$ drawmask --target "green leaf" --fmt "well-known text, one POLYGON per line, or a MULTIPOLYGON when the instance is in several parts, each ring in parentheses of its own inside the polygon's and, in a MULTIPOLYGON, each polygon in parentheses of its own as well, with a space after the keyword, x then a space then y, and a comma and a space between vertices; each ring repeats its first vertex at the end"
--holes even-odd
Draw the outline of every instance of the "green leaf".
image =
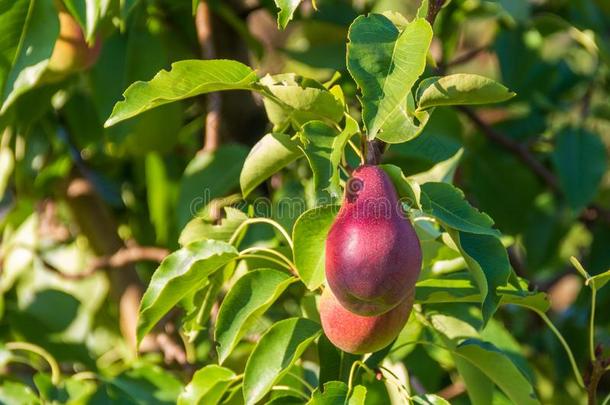
POLYGON ((17 382, 5 381, 0 386, 0 403, 8 405, 32 405, 41 404, 37 396, 29 386, 17 382))
POLYGON ((375 138, 379 132, 394 115, 399 108, 404 105, 412 87, 424 70, 426 62, 426 57, 432 38, 432 29, 425 19, 414 19, 401 33, 387 17, 377 14, 367 16, 360 16, 350 25, 347 61, 348 69, 362 93, 361 100, 363 111, 363 118, 369 139, 375 138))
POLYGON ((137 339, 140 343, 142 339, 162 317, 184 297, 198 288, 209 275, 237 257, 238 253, 233 246, 223 242, 208 240, 204 240, 187 246, 173 253, 164 259, 153 275, 141 302, 137 330, 137 339))
POLYGON ((421 204, 424 211, 437 219, 446 227, 470 233, 496 236, 500 236, 500 232, 492 227, 494 223, 490 217, 474 208, 465 200, 463 192, 459 189, 447 183, 432 182, 421 185, 421 204))
POLYGON ((346 114, 345 117, 345 126, 339 135, 334 138, 331 149, 330 158, 329 157, 330 162, 331 172, 330 183, 327 189, 330 194, 333 198, 341 197, 340 180, 340 171, 339 167, 344 150, 348 142, 352 136, 358 133, 360 129, 356 120, 353 119, 350 115, 346 114))
POLYGON ((514 403, 521 404, 539 404, 539 403, 532 384, 523 372, 510 358, 507 354, 500 350, 491 343, 481 341, 477 339, 467 339, 460 344, 454 349, 454 353, 458 355, 480 370, 496 384, 514 403))
POLYGON ((592 284, 595 289, 598 290, 605 286, 610 280, 610 270, 607 271, 591 277, 588 281, 587 279, 587 284, 592 284))
POLYGON ((0 47, 0 56, 2 60, 0 71, 1 112, 5 112, 8 107, 22 94, 38 85, 46 68, 59 32, 59 22, 56 9, 52 1, 14 0, 0 0, 0 35, 2 39, 0 47))
POLYGON ((327 121, 331 123, 337 123, 343 118, 344 110, 343 102, 338 97, 316 81, 299 77, 293 74, 284 74, 272 76, 265 76, 260 82, 264 87, 260 90, 265 97, 263 101, 269 119, 274 125, 274 130, 281 133, 289 126, 297 130, 306 123, 313 120, 327 121))
POLYGON ((553 155, 553 161, 559 177, 561 187, 570 205, 574 211, 579 212, 596 196, 601 180, 608 166, 607 152, 603 143, 597 135, 583 129, 565 128, 556 136, 556 146, 553 155))
POLYGON ((344 382, 338 381, 330 381, 323 385, 324 388, 322 392, 319 388, 314 391, 311 399, 306 405, 364 405, 367 391, 366 387, 362 385, 356 385, 351 392, 348 392, 348 386, 344 382))
POLYGON ((217 344, 219 363, 223 363, 239 341, 247 332, 264 312, 271 306, 288 286, 298 279, 278 270, 264 269, 250 271, 242 276, 230 290, 223 301, 218 314, 215 331, 215 340, 217 344))
POLYGON ((226 144, 214 151, 198 153, 189 163, 181 179, 178 201, 177 211, 178 229, 184 227, 193 217, 197 217, 201 212, 213 199, 223 197, 229 192, 239 187, 239 176, 242 165, 249 151, 244 145, 236 144, 226 144))
POLYGON ((275 323, 260 339, 249 358, 245 368, 243 388, 244 399, 247 405, 254 404, 261 400, 273 386, 279 380, 286 374, 288 370, 301 355, 310 343, 319 336, 321 330, 318 324, 307 319, 299 318, 290 318, 275 323))
POLYGON ((499 239, 494 236, 451 231, 450 235, 460 250, 479 288, 482 299, 482 307, 484 324, 492 317, 500 303, 501 298, 496 289, 507 284, 511 271, 510 264, 506 250, 499 239))
POLYGON ((424 395, 412 397, 413 403, 423 405, 452 405, 448 401, 441 397, 434 394, 422 394, 424 395))
POLYGON ((209 222, 201 218, 195 218, 188 223, 181 233, 179 240, 180 245, 184 246, 197 241, 206 240, 216 240, 228 242, 232 235, 242 223, 248 219, 247 215, 237 209, 230 207, 224 207, 225 217, 218 224, 209 222))
POLYGON ((463 358, 458 356, 454 356, 454 360, 457 370, 464 381, 472 405, 487 405, 492 403, 493 394, 495 389, 494 384, 481 370, 474 365, 463 358))
POLYGON ((274 174, 301 156, 302 152, 298 146, 298 142, 294 141, 288 135, 275 133, 266 135, 254 145, 247 157, 242 168, 240 176, 240 183, 243 196, 246 197, 259 185, 274 174))
POLYGON ((418 88, 417 93, 418 110, 423 110, 439 106, 485 104, 496 103, 508 100, 516 95, 504 86, 491 79, 475 74, 454 74, 442 77, 433 77, 422 81, 418 88))
MULTIPOLYGON (((482 299, 478 288, 471 276, 464 272, 460 272, 444 276, 441 278, 430 278, 419 281, 416 285, 416 297, 415 302, 421 304, 456 303, 481 303, 482 299)), ((550 305, 546 294, 542 292, 530 291, 527 288, 528 282, 519 278, 516 282, 512 282, 497 288, 497 292, 500 296, 500 304, 505 305, 511 304, 521 306, 541 312, 546 312, 550 305)))
POLYGON ((427 171, 411 176, 412 179, 421 184, 431 182, 442 182, 452 184, 455 173, 462 157, 464 149, 460 148, 452 157, 435 165, 427 171))
POLYGON ((380 166, 389 176, 401 200, 404 204, 408 204, 412 208, 420 209, 420 188, 418 184, 410 179, 406 178, 403 173, 401 168, 394 165, 386 164, 380 166))
POLYGON ((333 174, 332 166, 330 161, 334 142, 338 135, 337 130, 321 121, 310 121, 303 126, 301 132, 304 144, 303 150, 313 172, 313 182, 315 190, 321 190, 329 187, 329 182, 333 174))
POLYGON ((215 365, 208 365, 196 372, 191 381, 185 388, 178 398, 178 405, 196 405, 217 404, 235 377, 235 373, 229 369, 215 365))
POLYGON ((117 103, 105 124, 108 127, 127 119, 159 106, 210 92, 225 90, 251 90, 258 79, 255 72, 248 67, 236 61, 226 60, 184 60, 172 64, 171 71, 162 70, 150 81, 146 82, 138 81, 129 86, 124 93, 124 100, 117 103))
POLYGON ((406 142, 416 138, 422 133, 426 126, 433 110, 427 111, 416 111, 412 95, 409 93, 406 103, 400 106, 391 114, 383 125, 380 132, 377 134, 377 138, 387 143, 396 144, 406 142))
POLYGON ((275 0, 275 5, 281 10, 278 12, 277 21, 278 27, 281 29, 285 29, 290 20, 292 20, 294 13, 298 7, 302 0, 275 0))
POLYGON ((328 205, 309 210, 302 214, 297 220, 293 229, 294 255, 295 264, 300 277, 309 290, 316 290, 324 281, 325 277, 324 273, 325 265, 325 250, 326 238, 329 230, 339 209, 338 205, 328 205))

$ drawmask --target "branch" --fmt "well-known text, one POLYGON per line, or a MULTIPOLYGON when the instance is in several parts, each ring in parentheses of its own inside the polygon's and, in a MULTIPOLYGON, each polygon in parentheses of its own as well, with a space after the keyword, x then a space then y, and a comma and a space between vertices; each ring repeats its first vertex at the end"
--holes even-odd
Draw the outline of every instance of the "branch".
POLYGON ((97 259, 89 266, 89 271, 94 271, 103 268, 122 268, 135 263, 143 261, 160 262, 170 253, 166 248, 134 246, 120 248, 116 253, 109 256, 104 256, 97 259))
POLYGON ((430 24, 432 27, 439 12, 443 6, 445 2, 445 0, 430 0, 428 8, 428 12, 426 18, 426 19, 430 24))
MULTIPOLYGON (((211 152, 216 150, 220 143, 220 136, 219 132, 222 103, 221 95, 217 91, 207 95, 207 112, 205 120, 203 151, 207 151, 211 152)), ((212 27, 210 11, 206 1, 200 1, 196 11, 195 22, 198 40, 201 48, 201 54, 203 59, 216 59, 216 51, 212 36, 212 27)))

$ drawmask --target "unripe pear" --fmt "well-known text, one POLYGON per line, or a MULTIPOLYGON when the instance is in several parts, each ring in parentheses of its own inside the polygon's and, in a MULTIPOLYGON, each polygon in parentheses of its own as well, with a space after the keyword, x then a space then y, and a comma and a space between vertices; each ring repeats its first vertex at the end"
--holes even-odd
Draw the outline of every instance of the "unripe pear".
POLYGON ((88 69, 96 62, 99 56, 101 47, 101 41, 97 40, 93 46, 89 48, 80 25, 61 3, 57 2, 58 14, 60 26, 59 36, 56 41, 54 48, 47 67, 50 72, 57 74, 67 74, 88 69))
POLYGON ((344 201, 327 237, 326 244, 326 277, 330 288, 340 303, 348 310, 357 314, 369 316, 382 314, 394 308, 408 296, 412 295, 421 269, 422 255, 420 244, 414 229, 403 211, 395 189, 387 174, 379 166, 365 165, 356 169, 347 183, 344 201))
POLYGON ((319 311, 322 325, 324 332, 330 341, 337 347, 346 352, 357 354, 371 353, 382 349, 391 343, 398 335, 408 320, 413 304, 414 294, 409 295, 393 309, 381 315, 375 316, 360 316, 349 311, 342 306, 329 288, 325 288, 319 301, 319 311))

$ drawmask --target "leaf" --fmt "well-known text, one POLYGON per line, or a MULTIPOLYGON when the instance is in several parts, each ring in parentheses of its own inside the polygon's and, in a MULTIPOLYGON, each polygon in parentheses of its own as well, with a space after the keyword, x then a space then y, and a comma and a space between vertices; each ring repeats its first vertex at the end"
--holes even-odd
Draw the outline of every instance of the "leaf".
POLYGON ((137 330, 137 341, 141 343, 142 339, 163 316, 184 297, 201 285, 208 276, 237 257, 238 253, 233 246, 223 242, 208 240, 204 240, 187 246, 166 257, 152 276, 150 283, 141 300, 137 330))
POLYGON ((421 204, 424 211, 436 218, 446 226, 460 231, 486 235, 499 236, 500 232, 492 227, 494 223, 492 219, 484 213, 480 212, 473 207, 465 200, 463 192, 457 188, 447 183, 432 182, 421 185, 421 204))
POLYGON ((455 353, 476 367, 488 377, 511 399, 513 403, 522 404, 539 404, 532 384, 527 377, 507 355, 492 344, 475 339, 467 339, 457 346, 454 350, 455 353))
POLYGON ((344 382, 338 381, 330 381, 323 385, 324 388, 322 392, 320 388, 316 389, 307 405, 364 405, 367 391, 366 387, 362 385, 356 385, 349 394, 348 387, 344 382))
POLYGON ((404 204, 408 204, 410 208, 415 208, 420 209, 420 189, 417 183, 405 177, 402 171, 398 166, 387 164, 380 166, 389 176, 397 192, 400 199, 404 204))
POLYGON ((299 276, 309 290, 316 290, 325 280, 324 270, 325 268, 325 250, 326 238, 329 230, 339 209, 338 205, 329 205, 315 208, 307 211, 298 218, 293 229, 294 253, 294 258, 299 276))
POLYGON ((607 271, 593 276, 585 282, 588 284, 592 284, 595 289, 598 290, 604 287, 610 280, 610 270, 607 271))
POLYGON ((185 388, 178 398, 178 405, 195 405, 218 404, 220 400, 235 377, 235 373, 229 369, 215 365, 208 365, 197 371, 194 375, 191 381, 185 388))
POLYGON ((52 1, 14 0, 0 0, 0 37, 2 41, 0 47, 0 57, 2 61, 0 68, 1 113, 5 112, 10 105, 22 94, 38 85, 46 68, 59 32, 59 22, 56 9, 52 1))
POLYGON ((192 219, 200 214, 203 208, 207 207, 215 198, 223 197, 229 192, 239 187, 239 176, 242 165, 247 155, 248 151, 245 146, 238 144, 225 144, 214 151, 198 153, 189 163, 181 179, 177 210, 178 229, 182 228, 192 219), (228 166, 227 162, 232 162, 228 166))
POLYGON ((188 223, 181 233, 179 240, 180 245, 184 246, 197 241, 206 240, 216 240, 228 242, 232 235, 242 223, 248 219, 247 215, 237 209, 230 207, 224 207, 225 217, 217 224, 208 222, 201 218, 195 218, 188 223))
POLYGON ((608 166, 608 160, 605 146, 599 137, 595 134, 583 129, 566 128, 556 135, 556 146, 553 155, 553 162, 557 171, 561 187, 570 205, 574 211, 579 212, 596 196, 601 180, 608 166))
POLYGON ((333 143, 338 135, 337 130, 321 121, 310 121, 303 126, 301 131, 304 143, 303 150, 313 172, 313 182, 315 190, 320 190, 328 188, 330 179, 333 175, 332 165, 330 160, 333 149, 333 143))
POLYGON ((341 197, 340 180, 340 172, 339 167, 344 150, 351 137, 360 131, 357 121, 352 118, 349 114, 345 114, 345 126, 339 135, 334 138, 331 149, 330 158, 329 157, 331 170, 330 184, 326 189, 333 198, 341 197))
POLYGON ((460 148, 452 157, 435 165, 429 170, 411 176, 411 179, 421 184, 431 182, 442 182, 452 184, 454 176, 463 155, 464 149, 460 148))
POLYGON ((493 394, 495 389, 494 384, 482 371, 471 363, 461 357, 454 355, 454 360, 457 370, 464 381, 472 405, 487 405, 492 403, 493 394))
POLYGON ((417 404, 426 405, 450 405, 450 402, 449 402, 443 398, 434 394, 422 394, 424 395, 412 397, 412 399, 413 403, 417 404))
MULTIPOLYGON (((415 302, 421 304, 456 303, 480 303, 482 302, 479 290, 472 278, 467 273, 459 272, 439 278, 431 278, 418 281, 416 285, 416 295, 415 302)), ((546 312, 550 305, 546 294, 542 292, 530 291, 527 288, 527 281, 519 279, 516 283, 511 283, 498 287, 497 292, 501 298, 500 302, 503 306, 509 304, 523 306, 541 312, 546 312)))
POLYGON ((277 299, 288 286, 296 281, 296 278, 280 271, 268 269, 261 269, 248 272, 238 280, 225 297, 219 310, 214 334, 218 353, 219 363, 223 363, 239 341, 253 325, 256 321, 277 299))
POLYGON ((417 96, 418 110, 423 110, 439 106, 464 105, 489 104, 505 101, 517 95, 510 91, 504 86, 494 80, 475 74, 454 74, 442 77, 433 77, 422 81, 417 90, 417 96))
POLYGON ((425 19, 414 19, 401 33, 387 17, 377 14, 371 14, 367 16, 360 16, 352 24, 348 33, 347 62, 348 69, 363 94, 360 99, 363 110, 363 121, 368 132, 369 139, 373 139, 399 108, 403 106, 412 87, 424 70, 426 62, 426 57, 432 38, 432 29, 425 19))
POLYGON ((414 111, 414 107, 410 105, 412 102, 412 97, 409 93, 406 105, 400 106, 392 113, 382 127, 380 132, 377 134, 377 138, 387 143, 394 144, 403 143, 416 138, 422 133, 426 126, 433 110, 427 111, 414 111))
POLYGON ((281 10, 278 12, 277 21, 278 27, 281 29, 285 29, 291 19, 292 20, 294 13, 298 7, 302 0, 275 0, 275 5, 281 10))
POLYGON ((0 386, 0 403, 10 405, 34 405, 42 403, 31 388, 27 385, 16 382, 5 380, 0 386))
POLYGON ((243 196, 246 197, 259 185, 274 174, 301 156, 302 152, 298 146, 298 142, 292 140, 289 135, 272 133, 266 135, 254 145, 247 157, 242 168, 240 176, 240 183, 243 196))
POLYGON ((279 380, 286 374, 288 370, 301 355, 310 343, 319 336, 321 330, 318 324, 307 319, 299 318, 290 318, 275 323, 260 339, 250 356, 245 367, 243 389, 244 398, 247 405, 254 404, 261 400, 273 386, 279 380))
POLYGON ((258 79, 255 72, 248 67, 236 61, 226 60, 183 60, 172 64, 170 71, 163 70, 156 74, 153 79, 147 82, 139 81, 130 85, 124 93, 124 100, 119 102, 115 105, 111 115, 104 125, 108 127, 127 119, 159 106, 210 92, 225 90, 251 90, 258 79))
POLYGON ((269 119, 274 125, 274 130, 281 133, 289 126, 297 130, 306 123, 313 120, 327 121, 333 123, 337 123, 343 118, 344 112, 343 102, 332 92, 325 88, 322 84, 310 79, 301 78, 293 74, 283 74, 272 76, 265 76, 259 83, 265 87, 260 90, 265 97, 263 101, 269 119))
POLYGON ((500 303, 500 296, 497 292, 498 288, 507 284, 511 271, 510 264, 506 250, 499 239, 494 236, 451 231, 450 234, 453 240, 459 248, 479 288, 482 299, 482 307, 484 324, 492 317, 500 303))

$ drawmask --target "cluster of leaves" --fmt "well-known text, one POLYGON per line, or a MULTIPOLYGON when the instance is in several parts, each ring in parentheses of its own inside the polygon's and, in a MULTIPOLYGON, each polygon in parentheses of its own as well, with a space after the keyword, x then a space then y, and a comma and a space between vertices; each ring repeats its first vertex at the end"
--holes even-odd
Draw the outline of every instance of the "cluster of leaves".
MULTIPOLYGON (((8 212, 3 219, 1 299, 3 340, 0 368, 10 377, 0 385, 0 401, 34 402, 221 403, 446 403, 437 393, 446 385, 466 386, 456 403, 534 403, 564 399, 582 402, 587 382, 581 378, 582 356, 599 366, 592 315, 587 350, 572 349, 546 314, 550 306, 545 293, 530 290, 524 276, 542 283, 567 264, 568 256, 586 254, 593 275, 607 269, 608 225, 580 213, 602 216, 608 188, 603 181, 608 155, 600 134, 608 132, 607 87, 609 52, 603 38, 610 12, 601 2, 578 1, 567 5, 551 1, 536 10, 527 1, 506 2, 452 1, 440 13, 432 31, 427 4, 368 4, 366 11, 339 1, 318 1, 311 15, 296 22, 295 45, 288 40, 282 53, 288 73, 263 75, 235 60, 194 60, 197 47, 191 17, 199 2, 180 7, 169 2, 93 2, 85 9, 74 2, 65 3, 91 41, 102 32, 105 36, 101 58, 89 73, 46 83, 44 69, 58 31, 51 1, 7 1, 1 20, 11 45, 1 51, 11 63, 0 75, 2 94, 0 180, 8 212), (386 144, 383 167, 393 181, 421 239, 425 266, 416 288, 416 306, 407 325, 392 346, 364 358, 339 352, 322 334, 316 302, 324 277, 324 242, 351 167, 360 164, 364 153, 358 145, 375 140, 386 144), (173 250, 156 269, 143 262, 137 268, 148 286, 141 300, 137 329, 138 345, 165 328, 185 347, 187 367, 160 367, 163 362, 155 352, 136 359, 117 327, 117 308, 103 308, 125 281, 100 272, 82 274, 100 250, 86 227, 104 228, 103 218, 79 219, 83 211, 64 182, 76 172, 85 177, 119 216, 121 239, 165 246, 173 250), (228 90, 250 91, 259 96, 270 125, 264 136, 250 132, 244 137, 252 148, 234 142, 193 156, 204 113, 196 96, 228 90), (452 66, 460 42, 497 53, 496 65, 484 58, 473 66, 452 66), (493 128, 466 106, 509 101, 487 114, 502 121, 493 128), (461 113, 475 125, 475 136, 462 136, 461 113), (495 68, 513 92, 479 73, 496 76, 495 68), (32 374, 14 365, 21 361, 43 371, 32 374), (539 337, 527 332, 542 320, 539 337), (549 390, 557 381, 567 381, 563 389, 549 390), (63 202, 52 212, 51 205, 45 198, 63 202), (532 349, 550 356, 530 355, 532 349), (495 221, 472 205, 491 213, 495 221), (72 367, 68 373, 56 363, 72 367)), ((208 1, 209 8, 258 52, 258 42, 235 10, 222 2, 208 1)), ((285 29, 301 1, 260 2, 278 15, 278 25, 285 29)), ((600 291, 609 273, 591 276, 578 265, 596 300, 608 300, 600 291)), ((565 328, 583 336, 582 311, 560 318, 565 328)), ((598 339, 608 340, 607 331, 598 330, 598 339)))

